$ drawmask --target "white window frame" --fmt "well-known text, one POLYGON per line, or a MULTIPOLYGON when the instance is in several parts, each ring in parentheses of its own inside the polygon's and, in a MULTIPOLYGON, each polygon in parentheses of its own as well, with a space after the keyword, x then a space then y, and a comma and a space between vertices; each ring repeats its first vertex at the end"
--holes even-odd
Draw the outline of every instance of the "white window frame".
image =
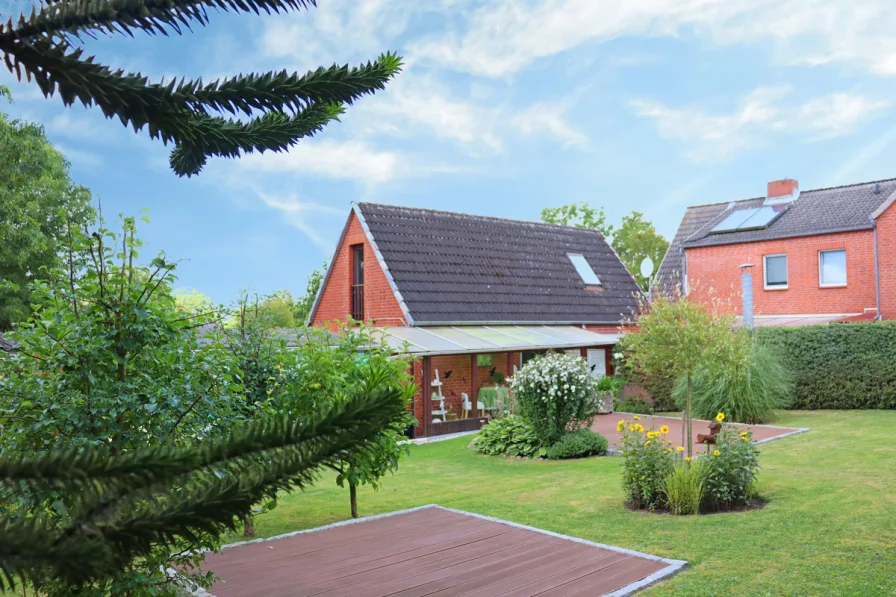
POLYGON ((789 260, 786 253, 773 254, 763 255, 763 285, 765 290, 786 290, 789 286, 789 260), (786 282, 783 284, 777 284, 769 285, 767 278, 767 273, 768 269, 767 264, 767 258, 784 257, 785 259, 785 270, 786 282))
POLYGON ((818 250, 818 279, 820 288, 835 288, 846 287, 848 283, 848 264, 846 260, 847 252, 845 248, 840 248, 836 249, 818 250), (824 283, 823 276, 823 255, 826 253, 843 253, 846 278, 846 281, 839 283, 824 283))

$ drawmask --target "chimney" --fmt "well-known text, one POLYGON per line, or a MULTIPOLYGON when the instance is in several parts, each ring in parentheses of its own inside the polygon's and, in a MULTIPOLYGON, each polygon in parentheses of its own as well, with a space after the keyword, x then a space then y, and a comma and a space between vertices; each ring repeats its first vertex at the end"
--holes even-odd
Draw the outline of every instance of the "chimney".
POLYGON ((783 180, 772 181, 767 184, 767 196, 764 202, 765 205, 771 205, 789 202, 795 200, 799 195, 798 181, 794 179, 781 179, 783 180))

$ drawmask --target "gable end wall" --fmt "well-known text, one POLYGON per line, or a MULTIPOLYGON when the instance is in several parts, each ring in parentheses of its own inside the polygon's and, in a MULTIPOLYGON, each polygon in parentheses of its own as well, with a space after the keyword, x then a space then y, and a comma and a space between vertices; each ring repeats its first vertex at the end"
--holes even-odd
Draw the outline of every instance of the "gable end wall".
POLYGON ((377 327, 407 325, 400 307, 362 227, 355 213, 351 212, 347 227, 342 243, 338 248, 333 262, 330 266, 325 286, 322 290, 318 306, 311 324, 315 326, 325 326, 334 330, 338 328, 338 321, 344 321, 349 318, 351 310, 351 292, 350 288, 351 262, 351 245, 364 244, 365 287, 364 292, 365 321, 377 327))

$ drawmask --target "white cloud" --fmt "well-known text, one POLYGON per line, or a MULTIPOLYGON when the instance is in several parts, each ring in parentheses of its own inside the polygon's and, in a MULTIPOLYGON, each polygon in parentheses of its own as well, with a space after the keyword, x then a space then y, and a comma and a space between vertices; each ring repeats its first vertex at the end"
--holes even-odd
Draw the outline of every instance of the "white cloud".
POLYGON ((738 109, 730 113, 711 113, 696 107, 672 108, 658 102, 646 100, 635 100, 629 103, 638 115, 654 120, 659 133, 663 138, 682 141, 689 146, 686 156, 698 162, 709 163, 723 161, 746 149, 764 145, 774 132, 798 135, 812 140, 837 137, 849 134, 858 126, 889 106, 889 102, 846 93, 838 93, 816 98, 797 106, 785 106, 780 102, 793 91, 787 87, 762 87, 753 91, 743 99, 738 109))
POLYGON ((545 102, 536 104, 520 112, 514 117, 513 122, 523 134, 530 135, 542 133, 553 136, 562 141, 564 148, 587 145, 588 137, 571 126, 566 119, 567 106, 561 102, 545 102))
POLYGON ((842 136, 851 133, 859 123, 890 107, 890 101, 875 99, 846 93, 835 93, 830 95, 811 100, 799 108, 794 116, 793 123, 793 128, 815 132, 820 139, 842 136))
POLYGON ((468 20, 471 26, 464 32, 455 31, 411 45, 414 56, 464 71, 486 76, 501 77, 517 72, 539 58, 554 55, 587 43, 598 43, 624 36, 696 35, 708 38, 720 45, 735 43, 757 44, 769 43, 780 62, 795 64, 849 63, 882 75, 896 75, 896 40, 891 31, 896 18, 896 4, 888 0, 778 0, 759 2, 755 0, 553 0, 523 3, 518 0, 493 0, 475 11, 468 20))
POLYGON ((286 152, 275 153, 271 152, 248 154, 234 163, 242 171, 301 173, 339 179, 348 179, 372 183, 380 183, 387 182, 395 178, 399 169, 399 156, 395 152, 374 150, 364 141, 354 141, 340 142, 327 139, 302 141, 286 152))
POLYGON ((345 210, 310 202, 301 202, 295 194, 276 196, 270 194, 258 193, 259 199, 268 207, 280 212, 283 216, 285 221, 304 233, 315 245, 326 251, 332 248, 331 240, 326 239, 318 233, 318 228, 313 225, 311 216, 316 216, 324 215, 345 217, 345 210))

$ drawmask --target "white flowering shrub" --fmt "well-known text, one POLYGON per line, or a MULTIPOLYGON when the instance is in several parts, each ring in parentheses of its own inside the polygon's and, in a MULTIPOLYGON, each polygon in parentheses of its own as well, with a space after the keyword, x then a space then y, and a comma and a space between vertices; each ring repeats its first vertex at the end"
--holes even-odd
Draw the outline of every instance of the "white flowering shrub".
POLYGON ((520 415, 531 424, 544 445, 552 445, 565 433, 589 426, 597 412, 596 391, 596 380, 590 374, 585 360, 576 355, 561 353, 550 353, 537 356, 526 363, 509 381, 517 402, 520 415))

